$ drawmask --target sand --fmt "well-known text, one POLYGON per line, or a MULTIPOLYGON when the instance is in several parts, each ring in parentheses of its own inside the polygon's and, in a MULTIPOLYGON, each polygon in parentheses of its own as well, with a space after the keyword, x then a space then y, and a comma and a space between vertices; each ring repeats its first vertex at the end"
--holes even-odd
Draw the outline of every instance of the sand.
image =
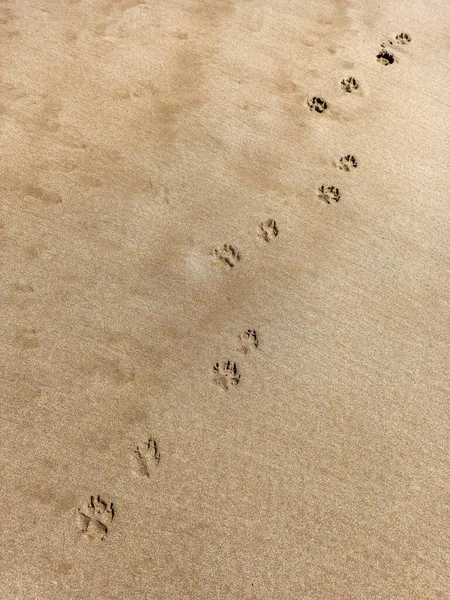
POLYGON ((447 497, 448 439, 446 236, 448 217, 445 129, 448 118, 448 7, 444 0, 320 0, 3 0, 0 4, 0 303, 2 600, 260 600, 432 600, 449 598, 447 497))

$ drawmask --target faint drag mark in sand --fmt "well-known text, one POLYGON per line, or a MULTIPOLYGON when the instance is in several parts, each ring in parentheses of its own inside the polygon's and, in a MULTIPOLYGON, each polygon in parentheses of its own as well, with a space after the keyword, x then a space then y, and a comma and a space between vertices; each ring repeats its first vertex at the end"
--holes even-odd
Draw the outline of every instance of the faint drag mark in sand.
POLYGON ((239 335, 239 339, 241 350, 246 354, 257 349, 259 345, 259 337, 255 329, 248 329, 239 335))
POLYGON ((25 196, 28 196, 41 201, 46 204, 57 204, 62 202, 61 196, 55 192, 49 191, 42 188, 36 185, 31 184, 24 187, 23 191, 25 196))
POLYGON ((102 381, 106 381, 115 385, 121 387, 133 382, 136 377, 135 371, 132 367, 124 366, 102 356, 97 355, 92 357, 89 362, 84 365, 85 373, 93 377, 99 377, 102 381))
POLYGON ((6 25, 8 24, 16 18, 11 9, 10 9, 6 7, 0 7, 0 25, 6 25))
POLYGON ((279 231, 276 222, 273 218, 270 218, 260 224, 258 231, 258 235, 263 238, 267 242, 269 242, 279 235, 279 231))
POLYGON ((138 446, 134 452, 134 463, 138 474, 144 477, 149 477, 153 469, 154 468, 159 465, 161 457, 160 451, 156 440, 151 436, 144 445, 138 446))
POLYGON ((40 343, 38 339, 37 334, 38 333, 36 329, 32 328, 33 329, 23 329, 18 333, 16 338, 18 343, 23 349, 28 350, 36 349, 40 347, 40 343))
POLYGON ((340 158, 339 161, 336 165, 338 169, 348 172, 358 167, 358 163, 356 159, 355 156, 349 154, 340 158))
POLYGON ((13 287, 16 291, 25 293, 29 293, 34 291, 34 287, 30 284, 16 282, 13 287))
POLYGON ((236 364, 236 363, 229 361, 225 361, 220 363, 218 362, 214 365, 213 374, 213 380, 223 391, 228 391, 230 387, 234 387, 239 383, 240 379, 240 373, 236 364))
POLYGON ((36 131, 41 134, 44 133, 56 133, 61 127, 59 120, 60 115, 63 109, 63 104, 47 94, 30 94, 22 93, 16 97, 14 102, 10 107, 10 113, 18 123, 24 126, 27 131, 36 131))
POLYGON ((92 539, 99 540, 104 540, 108 534, 110 525, 114 518, 115 513, 113 504, 105 502, 100 496, 95 497, 91 496, 89 503, 83 509, 78 508, 77 521, 77 527, 83 534, 92 539))
POLYGON ((214 250, 214 256, 218 262, 228 268, 232 268, 240 261, 241 257, 239 251, 232 246, 228 244, 224 244, 222 248, 214 250))
POLYGON ((355 91, 359 88, 359 84, 358 83, 354 77, 348 77, 347 79, 343 79, 341 82, 341 86, 342 90, 348 93, 355 91))
POLYGON ((331 204, 333 202, 337 203, 340 199, 340 194, 338 188, 334 186, 330 186, 326 187, 322 185, 318 191, 318 197, 327 204, 331 204))
POLYGON ((313 97, 313 98, 307 101, 308 107, 309 107, 311 111, 315 111, 319 113, 320 113, 324 112, 327 108, 327 102, 321 98, 319 97, 313 97))

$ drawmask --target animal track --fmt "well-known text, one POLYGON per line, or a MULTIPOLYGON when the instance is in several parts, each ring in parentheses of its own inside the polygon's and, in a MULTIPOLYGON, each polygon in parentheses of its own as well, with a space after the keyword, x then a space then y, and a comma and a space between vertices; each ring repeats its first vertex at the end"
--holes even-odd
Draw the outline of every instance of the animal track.
POLYGON ((410 43, 411 42, 411 38, 407 33, 401 32, 403 33, 398 34, 395 39, 396 39, 397 43, 404 44, 410 43))
POLYGON ((311 111, 315 110, 315 111, 320 113, 324 112, 327 108, 327 104, 326 101, 319 97, 314 97, 310 100, 308 100, 308 105, 311 111))
POLYGON ((245 354, 250 351, 257 349, 259 345, 259 339, 256 331, 252 329, 248 329, 239 336, 242 350, 245 354))
POLYGON ((260 224, 259 229, 259 235, 267 242, 268 242, 278 236, 279 232, 275 219, 270 218, 260 224))
POLYGON ((358 164, 356 158, 352 155, 348 155, 340 158, 338 168, 347 172, 353 169, 357 168, 358 164))
POLYGON ((377 61, 386 66, 390 64, 393 64, 395 60, 394 55, 386 50, 382 49, 377 56, 377 61))
POLYGON ((318 197, 329 205, 333 201, 337 203, 340 199, 339 189, 333 186, 326 187, 322 185, 319 189, 318 197))
POLYGON ((214 382, 221 388, 226 391, 231 387, 235 386, 239 383, 240 377, 240 373, 237 367, 236 363, 230 361, 226 361, 222 363, 217 362, 214 366, 214 382))
POLYGON ((240 259, 241 258, 239 253, 232 245, 224 244, 222 248, 214 250, 214 254, 218 261, 230 268, 233 268, 240 259))
POLYGON ((350 93, 353 91, 357 90, 359 87, 359 85, 353 76, 348 78, 341 81, 341 86, 344 91, 350 93))
POLYGON ((82 533, 90 538, 100 540, 104 540, 109 532, 109 527, 114 517, 114 507, 112 503, 108 503, 102 500, 100 496, 95 497, 91 496, 90 501, 84 509, 78 509, 78 527, 82 533))
POLYGON ((159 464, 161 458, 158 445, 155 439, 150 437, 142 447, 138 446, 134 452, 135 457, 139 474, 146 477, 150 477, 151 469, 159 464))

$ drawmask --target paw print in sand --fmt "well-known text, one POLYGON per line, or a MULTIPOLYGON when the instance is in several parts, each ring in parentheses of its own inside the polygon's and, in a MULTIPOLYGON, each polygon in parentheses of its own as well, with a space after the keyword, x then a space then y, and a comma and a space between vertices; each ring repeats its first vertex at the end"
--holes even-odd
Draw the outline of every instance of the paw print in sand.
POLYGON ((241 348, 244 353, 245 354, 250 351, 257 349, 259 345, 259 339, 257 333, 254 329, 248 329, 240 335, 239 338, 241 344, 241 348))
POLYGON ((138 446, 134 452, 135 462, 138 472, 141 476, 150 477, 152 469, 159 464, 161 457, 158 445, 154 438, 150 437, 144 445, 138 446))
POLYGON ((221 388, 226 391, 231 387, 236 386, 239 382, 240 378, 240 374, 238 369, 236 363, 230 361, 226 361, 221 363, 217 362, 214 366, 214 382, 221 388))
POLYGON ((403 33, 398 34, 395 39, 396 39, 397 43, 401 44, 403 45, 411 42, 411 38, 407 33, 401 32, 403 33))
POLYGON ((326 203, 330 205, 332 201, 337 202, 340 200, 339 189, 334 186, 330 186, 326 187, 322 185, 318 191, 318 197, 326 203))
POLYGON ((390 52, 385 49, 383 49, 378 53, 377 57, 377 61, 386 66, 394 63, 395 61, 394 55, 390 52))
POLYGON ((78 508, 78 527, 81 532, 91 539, 104 540, 109 532, 109 527, 113 520, 114 516, 114 508, 112 503, 108 503, 102 500, 100 496, 95 497, 91 496, 89 503, 82 509, 78 508))
POLYGON ((352 155, 348 155, 340 158, 338 167, 340 170, 347 171, 347 172, 351 170, 356 168, 358 165, 356 158, 352 155))
POLYGON ((279 232, 275 219, 270 218, 260 224, 259 229, 259 236, 263 238, 267 243, 273 239, 278 236, 279 232))
POLYGON ((232 246, 228 244, 224 244, 222 248, 214 250, 214 255, 217 260, 222 264, 229 268, 233 268, 240 259, 241 258, 239 252, 232 246))
POLYGON ((307 101, 309 107, 311 111, 315 111, 319 113, 320 113, 324 112, 327 108, 327 102, 321 98, 319 97, 313 97, 312 99, 307 101))
POLYGON ((356 78, 350 77, 341 81, 341 88, 346 92, 350 93, 358 89, 359 85, 355 79, 356 78))

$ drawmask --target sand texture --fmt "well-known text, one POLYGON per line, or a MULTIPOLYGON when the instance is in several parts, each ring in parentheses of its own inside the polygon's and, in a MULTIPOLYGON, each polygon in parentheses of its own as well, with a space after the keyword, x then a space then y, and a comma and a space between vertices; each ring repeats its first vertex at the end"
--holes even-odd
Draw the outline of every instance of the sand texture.
POLYGON ((449 4, 440 0, 0 0, 0 377, 1 429, 0 600, 445 600, 449 599, 448 491, 448 293, 446 256, 449 216, 446 129, 448 121, 449 4))

